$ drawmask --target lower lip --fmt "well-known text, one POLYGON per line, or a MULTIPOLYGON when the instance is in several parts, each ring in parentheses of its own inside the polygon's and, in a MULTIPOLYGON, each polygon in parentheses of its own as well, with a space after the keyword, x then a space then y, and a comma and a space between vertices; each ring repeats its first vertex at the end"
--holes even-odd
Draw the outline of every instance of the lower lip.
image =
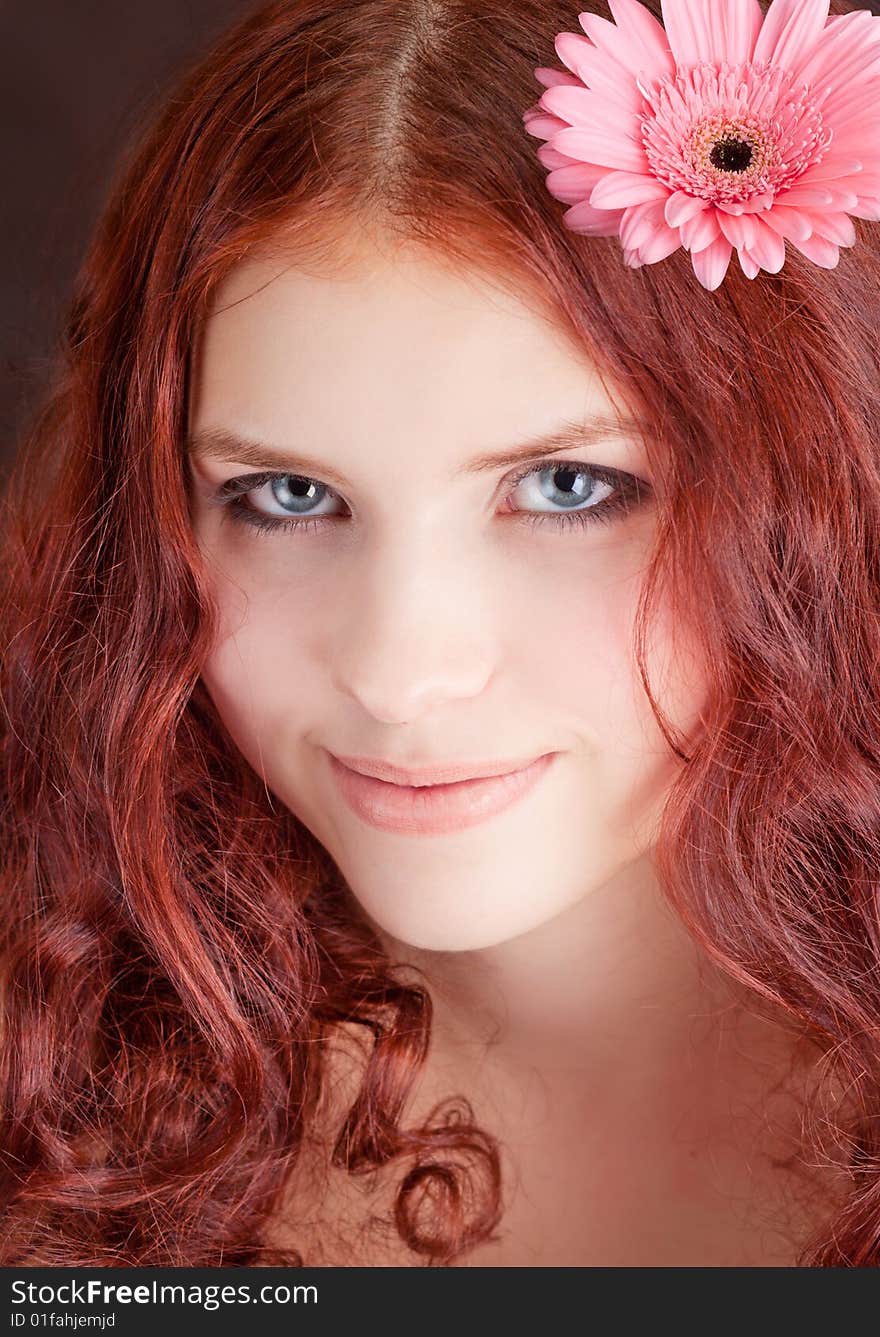
POLYGON ((356 773, 328 752, 331 769, 341 794, 355 814, 370 825, 384 831, 403 834, 436 835, 458 831, 478 824, 494 816, 523 798, 539 781, 559 753, 544 754, 524 769, 504 775, 433 786, 401 786, 356 773))

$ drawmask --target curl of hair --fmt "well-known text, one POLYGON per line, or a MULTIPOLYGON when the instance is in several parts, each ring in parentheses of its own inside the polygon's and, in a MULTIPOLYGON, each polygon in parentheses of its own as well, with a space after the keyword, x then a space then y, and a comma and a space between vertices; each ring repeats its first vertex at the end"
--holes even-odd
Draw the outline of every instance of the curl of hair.
POLYGON ((783 271, 748 281, 734 262, 717 292, 700 289, 685 251, 634 272, 623 264, 618 241, 569 233, 520 116, 539 96, 533 67, 553 63, 554 34, 571 29, 574 11, 556 0, 281 0, 244 18, 185 76, 122 165, 77 281, 53 386, 26 436, 5 492, 0 619, 2 718, 2 1012, 1 1261, 7 1265, 232 1265, 304 1262, 299 1250, 271 1250, 260 1239, 315 1119, 326 1074, 321 1041, 346 1022, 371 1037, 360 1087, 333 1147, 333 1162, 355 1176, 400 1164, 393 1226, 419 1258, 447 1265, 498 1228, 502 1204, 498 1146, 459 1099, 416 1128, 405 1126, 406 1102, 426 1057, 432 1015, 428 990, 388 959, 315 838, 269 794, 229 739, 198 677, 218 625, 187 515, 184 439, 190 352, 212 291, 239 257, 275 245, 305 263, 340 265, 351 228, 425 244, 437 258, 480 268, 545 310, 636 404, 659 487, 658 545, 644 583, 635 648, 646 693, 682 766, 665 811, 656 854, 663 891, 706 952, 746 988, 806 1024, 850 1101, 823 1114, 850 1152, 852 1194, 798 1257, 805 1267, 880 1263, 880 973, 880 366, 880 238, 874 224, 857 223, 857 244, 827 273, 789 247, 783 271), (696 627, 713 688, 698 740, 675 739, 658 710, 643 663, 653 597, 662 585, 682 622, 696 627))

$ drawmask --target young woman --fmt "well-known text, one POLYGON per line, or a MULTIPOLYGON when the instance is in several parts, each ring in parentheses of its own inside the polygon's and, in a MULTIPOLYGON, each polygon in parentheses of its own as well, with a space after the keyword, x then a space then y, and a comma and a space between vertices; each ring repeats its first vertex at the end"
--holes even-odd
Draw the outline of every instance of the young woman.
MULTIPOLYGON (((558 0, 280 0, 233 29, 176 90, 116 182, 69 311, 64 364, 8 486, 3 540, 2 1263, 67 1265, 870 1265, 880 1262, 880 236, 872 218, 870 167, 859 160, 856 122, 829 157, 828 125, 804 99, 797 125, 813 127, 798 170, 865 171, 866 189, 810 187, 776 215, 782 262, 765 218, 644 185, 619 144, 634 75, 671 77, 721 41, 799 68, 828 41, 822 86, 853 88, 873 74, 879 21, 820 0, 614 1, 615 29, 590 8, 585 37, 557 40, 567 71, 549 72, 557 36, 577 17, 558 0), (584 80, 608 96, 604 128, 577 119, 584 80)), ((751 104, 707 142, 712 165, 731 176, 766 151, 762 190, 781 159, 751 104)))

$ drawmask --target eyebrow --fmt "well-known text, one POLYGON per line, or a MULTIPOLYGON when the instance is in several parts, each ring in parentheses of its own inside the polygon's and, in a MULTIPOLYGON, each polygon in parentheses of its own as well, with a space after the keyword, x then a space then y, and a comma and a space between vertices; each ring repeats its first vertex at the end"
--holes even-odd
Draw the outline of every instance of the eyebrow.
MULTIPOLYGON (((194 459, 235 462, 262 470, 281 470, 300 476, 318 477, 344 489, 350 487, 349 481, 319 459, 243 436, 227 428, 204 428, 190 433, 186 440, 186 453, 194 459)), ((567 421, 551 432, 522 442, 509 449, 481 455, 454 470, 454 476, 487 472, 572 448, 595 445, 600 440, 630 438, 640 431, 635 419, 626 416, 614 417, 600 415, 581 422, 567 421)))

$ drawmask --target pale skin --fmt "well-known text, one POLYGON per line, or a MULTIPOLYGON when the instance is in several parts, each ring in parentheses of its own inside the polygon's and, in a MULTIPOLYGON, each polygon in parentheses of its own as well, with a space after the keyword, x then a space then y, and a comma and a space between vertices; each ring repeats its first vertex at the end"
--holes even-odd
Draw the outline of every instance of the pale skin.
MULTIPOLYGON (((226 480, 260 472, 233 450, 192 461, 192 524, 223 614, 223 630, 202 674, 230 735, 278 801, 288 806, 330 852, 359 904, 395 958, 425 970, 437 1010, 431 1052, 409 1114, 415 1119, 443 1095, 467 1094, 481 1123, 504 1141, 507 1204, 500 1243, 480 1246, 467 1261, 480 1266, 791 1263, 802 1220, 787 1210, 788 1175, 773 1164, 791 1152, 799 1100, 786 1075, 798 1051, 792 1036, 738 1001, 661 900, 651 858, 663 802, 681 762, 668 750, 640 685, 630 640, 640 582, 657 524, 648 463, 636 431, 618 428, 530 463, 466 473, 474 459, 596 417, 622 422, 626 409, 583 352, 535 308, 476 271, 457 270, 425 252, 372 239, 352 244, 352 263, 334 272, 308 272, 277 256, 243 260, 218 290, 194 360, 190 433, 228 432, 272 447, 281 484, 299 475, 324 485, 295 510, 284 487, 255 486, 244 501, 267 518, 325 517, 317 527, 261 532, 208 501, 226 480), (414 765, 559 752, 553 768, 522 802, 479 825, 444 835, 391 834, 366 824, 343 803, 327 770, 326 749, 414 765), (641 480, 642 502, 602 523, 529 523, 527 515, 560 516, 553 469, 577 463, 586 510, 613 490, 582 470, 591 465, 641 480)), ((685 633, 660 610, 647 665, 665 713, 685 732, 698 730, 706 683, 685 633)), ((321 1188, 315 1239, 305 1238, 306 1175, 291 1190, 291 1241, 334 1262, 332 1240, 354 1222, 360 1199, 338 1175, 321 1188)), ((362 1261, 413 1261, 389 1244, 362 1261)))

